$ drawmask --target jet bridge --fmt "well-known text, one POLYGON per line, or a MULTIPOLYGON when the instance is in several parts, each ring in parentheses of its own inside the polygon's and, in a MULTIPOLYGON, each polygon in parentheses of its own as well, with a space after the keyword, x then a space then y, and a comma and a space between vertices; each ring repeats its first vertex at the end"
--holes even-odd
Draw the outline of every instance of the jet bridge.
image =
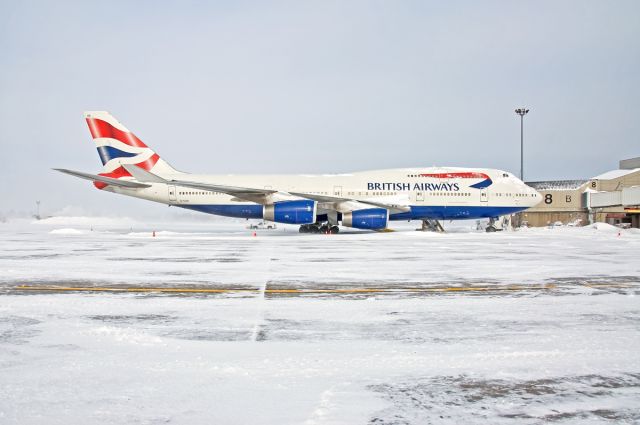
POLYGON ((632 186, 634 187, 624 188, 618 191, 602 192, 595 192, 589 193, 587 204, 589 209, 601 208, 619 206, 626 207, 640 205, 640 186, 632 186))

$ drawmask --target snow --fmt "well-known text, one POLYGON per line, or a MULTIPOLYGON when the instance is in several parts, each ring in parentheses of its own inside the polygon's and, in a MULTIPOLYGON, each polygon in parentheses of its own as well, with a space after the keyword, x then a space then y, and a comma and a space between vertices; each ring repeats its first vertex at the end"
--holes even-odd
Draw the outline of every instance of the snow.
POLYGON ((551 190, 574 190, 578 189, 589 181, 585 180, 557 180, 555 181, 548 181, 530 182, 526 182, 527 185, 539 191, 544 190, 546 191, 551 190))
POLYGON ((49 232, 50 234, 65 235, 76 235, 83 234, 84 232, 80 230, 73 228, 63 228, 61 229, 56 229, 52 230, 49 232))
MULTIPOLYGON (((616 233, 621 232, 621 229, 617 227, 607 223, 600 222, 596 222, 588 226, 588 227, 597 231, 611 233, 616 233)), ((635 233, 633 232, 625 232, 628 233, 635 233)))
POLYGON ((42 226, 48 226, 53 225, 58 226, 62 225, 67 226, 82 226, 86 227, 99 226, 107 227, 112 226, 125 226, 123 227, 131 226, 138 224, 135 220, 128 218, 100 217, 80 216, 58 216, 54 217, 50 217, 39 220, 34 220, 31 224, 42 226))
POLYGON ((640 421, 640 304, 638 294, 640 233, 608 226, 540 228, 490 234, 471 231, 470 223, 444 224, 453 232, 442 234, 415 232, 418 223, 397 223, 397 233, 348 232, 337 235, 302 235, 289 225, 274 231, 259 230, 254 238, 243 222, 189 223, 114 222, 39 223, 15 222, 0 224, 0 423, 17 424, 187 423, 264 424, 545 423, 632 423, 640 421), (247 288, 252 292, 208 295, 20 292, 13 289, 20 284, 40 285, 247 288), (333 294, 286 295, 269 293, 270 288, 467 288, 477 286, 495 289, 484 292, 333 294))

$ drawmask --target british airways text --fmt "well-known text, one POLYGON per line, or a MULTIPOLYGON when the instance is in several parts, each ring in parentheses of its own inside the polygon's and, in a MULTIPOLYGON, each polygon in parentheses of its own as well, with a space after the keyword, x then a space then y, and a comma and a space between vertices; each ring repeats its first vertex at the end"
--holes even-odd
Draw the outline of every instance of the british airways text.
POLYGON ((383 191, 387 190, 398 191, 407 191, 411 190, 416 191, 459 191, 460 189, 458 183, 415 183, 412 189, 411 183, 383 183, 369 182, 367 190, 372 191, 378 190, 383 191))

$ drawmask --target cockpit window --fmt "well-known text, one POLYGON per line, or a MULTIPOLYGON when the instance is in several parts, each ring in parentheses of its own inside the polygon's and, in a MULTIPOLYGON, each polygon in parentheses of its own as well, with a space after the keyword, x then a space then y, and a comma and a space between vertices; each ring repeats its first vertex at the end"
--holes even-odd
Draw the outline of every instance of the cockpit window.
POLYGON ((508 178, 509 176, 509 174, 507 173, 503 173, 503 175, 501 175, 505 178, 508 178))

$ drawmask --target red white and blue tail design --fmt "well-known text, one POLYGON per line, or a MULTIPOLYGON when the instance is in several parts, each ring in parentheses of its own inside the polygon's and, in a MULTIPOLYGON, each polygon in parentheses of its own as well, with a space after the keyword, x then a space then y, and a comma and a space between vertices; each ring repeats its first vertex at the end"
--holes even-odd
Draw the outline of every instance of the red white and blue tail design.
MULTIPOLYGON (((158 175, 179 173, 124 126, 115 119, 112 115, 105 111, 91 111, 83 113, 103 164, 103 172, 99 175, 112 178, 132 177, 130 173, 121 164, 134 164, 148 171, 158 175)), ((97 188, 102 189, 108 185, 101 182, 93 183, 97 188)))

